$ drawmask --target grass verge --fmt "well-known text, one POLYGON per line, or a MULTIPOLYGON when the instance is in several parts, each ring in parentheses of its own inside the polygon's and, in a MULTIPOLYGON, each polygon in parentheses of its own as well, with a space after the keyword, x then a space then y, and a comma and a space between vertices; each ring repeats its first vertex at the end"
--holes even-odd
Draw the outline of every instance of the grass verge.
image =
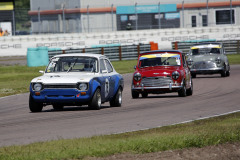
POLYGON ((240 64, 240 54, 230 54, 232 55, 227 55, 230 65, 236 64, 240 64))
POLYGON ((223 143, 240 141, 240 112, 228 115, 204 120, 200 120, 189 123, 176 125, 157 128, 143 131, 139 131, 121 134, 100 136, 97 136, 89 138, 85 138, 66 140, 58 140, 41 143, 37 143, 21 146, 0 147, 0 159, 8 160, 9 159, 13 160, 16 159, 20 160, 35 159, 83 159, 87 157, 102 157, 120 153, 145 153, 161 151, 194 147, 202 147, 210 145, 222 144, 223 143))

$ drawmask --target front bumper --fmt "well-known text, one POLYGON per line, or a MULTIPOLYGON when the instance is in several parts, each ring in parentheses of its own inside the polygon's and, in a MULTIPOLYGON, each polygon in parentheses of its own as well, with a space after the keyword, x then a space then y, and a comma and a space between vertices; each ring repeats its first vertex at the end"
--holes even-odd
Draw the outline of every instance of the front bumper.
POLYGON ((215 67, 217 68, 212 68, 198 69, 190 69, 191 73, 194 74, 211 74, 220 73, 225 69, 222 67, 215 67))
POLYGON ((88 103, 91 99, 91 94, 89 90, 87 91, 80 91, 76 89, 45 89, 39 92, 31 91, 31 95, 36 102, 51 104, 57 103, 68 104, 84 104, 88 103))
POLYGON ((142 92, 153 93, 160 93, 175 92, 181 89, 182 88, 182 84, 178 83, 178 84, 169 83, 171 84, 164 86, 153 86, 155 87, 147 86, 136 86, 132 85, 132 91, 136 91, 142 93, 142 92))

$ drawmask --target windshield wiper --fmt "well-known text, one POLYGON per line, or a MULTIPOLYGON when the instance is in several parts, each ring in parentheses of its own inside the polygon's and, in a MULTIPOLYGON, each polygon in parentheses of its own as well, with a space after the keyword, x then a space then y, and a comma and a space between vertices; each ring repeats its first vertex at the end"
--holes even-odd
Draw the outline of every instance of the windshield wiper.
POLYGON ((78 59, 79 58, 77 58, 72 66, 70 67, 69 68, 67 72, 67 73, 72 70, 72 69, 75 65, 78 59))
POLYGON ((71 69, 72 71, 72 66, 71 65, 67 71, 67 74, 71 69))

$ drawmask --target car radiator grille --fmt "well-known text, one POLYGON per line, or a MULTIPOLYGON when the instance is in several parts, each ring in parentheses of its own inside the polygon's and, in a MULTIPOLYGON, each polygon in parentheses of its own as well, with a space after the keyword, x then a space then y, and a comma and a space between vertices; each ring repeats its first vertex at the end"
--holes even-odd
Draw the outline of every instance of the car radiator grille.
POLYGON ((199 62, 195 62, 192 67, 192 69, 204 69, 215 68, 216 67, 216 63, 209 61, 205 62, 207 61, 201 61, 199 62))
POLYGON ((141 85, 151 87, 155 87, 168 86, 171 82, 172 84, 172 80, 171 77, 146 77, 148 78, 143 78, 141 84, 141 85))
POLYGON ((68 85, 64 84, 66 85, 52 84, 50 85, 49 83, 48 85, 44 85, 44 88, 47 89, 64 89, 73 88, 77 88, 76 84, 72 84, 68 85))

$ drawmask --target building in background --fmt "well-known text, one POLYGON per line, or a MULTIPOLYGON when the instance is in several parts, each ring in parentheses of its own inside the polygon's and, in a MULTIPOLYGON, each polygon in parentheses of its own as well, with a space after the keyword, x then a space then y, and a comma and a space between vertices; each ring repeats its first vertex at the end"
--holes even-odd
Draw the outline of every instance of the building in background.
POLYGON ((14 30, 15 25, 14 22, 14 12, 13 12, 15 7, 14 7, 15 5, 14 0, 1 0, 0 3, 0 29, 1 27, 3 31, 7 31, 6 30, 9 32, 10 36, 14 30))
POLYGON ((43 33, 78 33, 101 32, 127 30, 127 26, 130 24, 132 30, 150 29, 173 28, 186 28, 199 27, 229 25, 240 25, 240 0, 235 0, 231 1, 225 0, 199 0, 196 4, 196 0, 187 0, 183 1, 175 0, 161 0, 161 3, 154 0, 100 0, 53 0, 31 0, 31 10, 28 12, 31 17, 32 27, 32 31, 34 34, 43 33))

